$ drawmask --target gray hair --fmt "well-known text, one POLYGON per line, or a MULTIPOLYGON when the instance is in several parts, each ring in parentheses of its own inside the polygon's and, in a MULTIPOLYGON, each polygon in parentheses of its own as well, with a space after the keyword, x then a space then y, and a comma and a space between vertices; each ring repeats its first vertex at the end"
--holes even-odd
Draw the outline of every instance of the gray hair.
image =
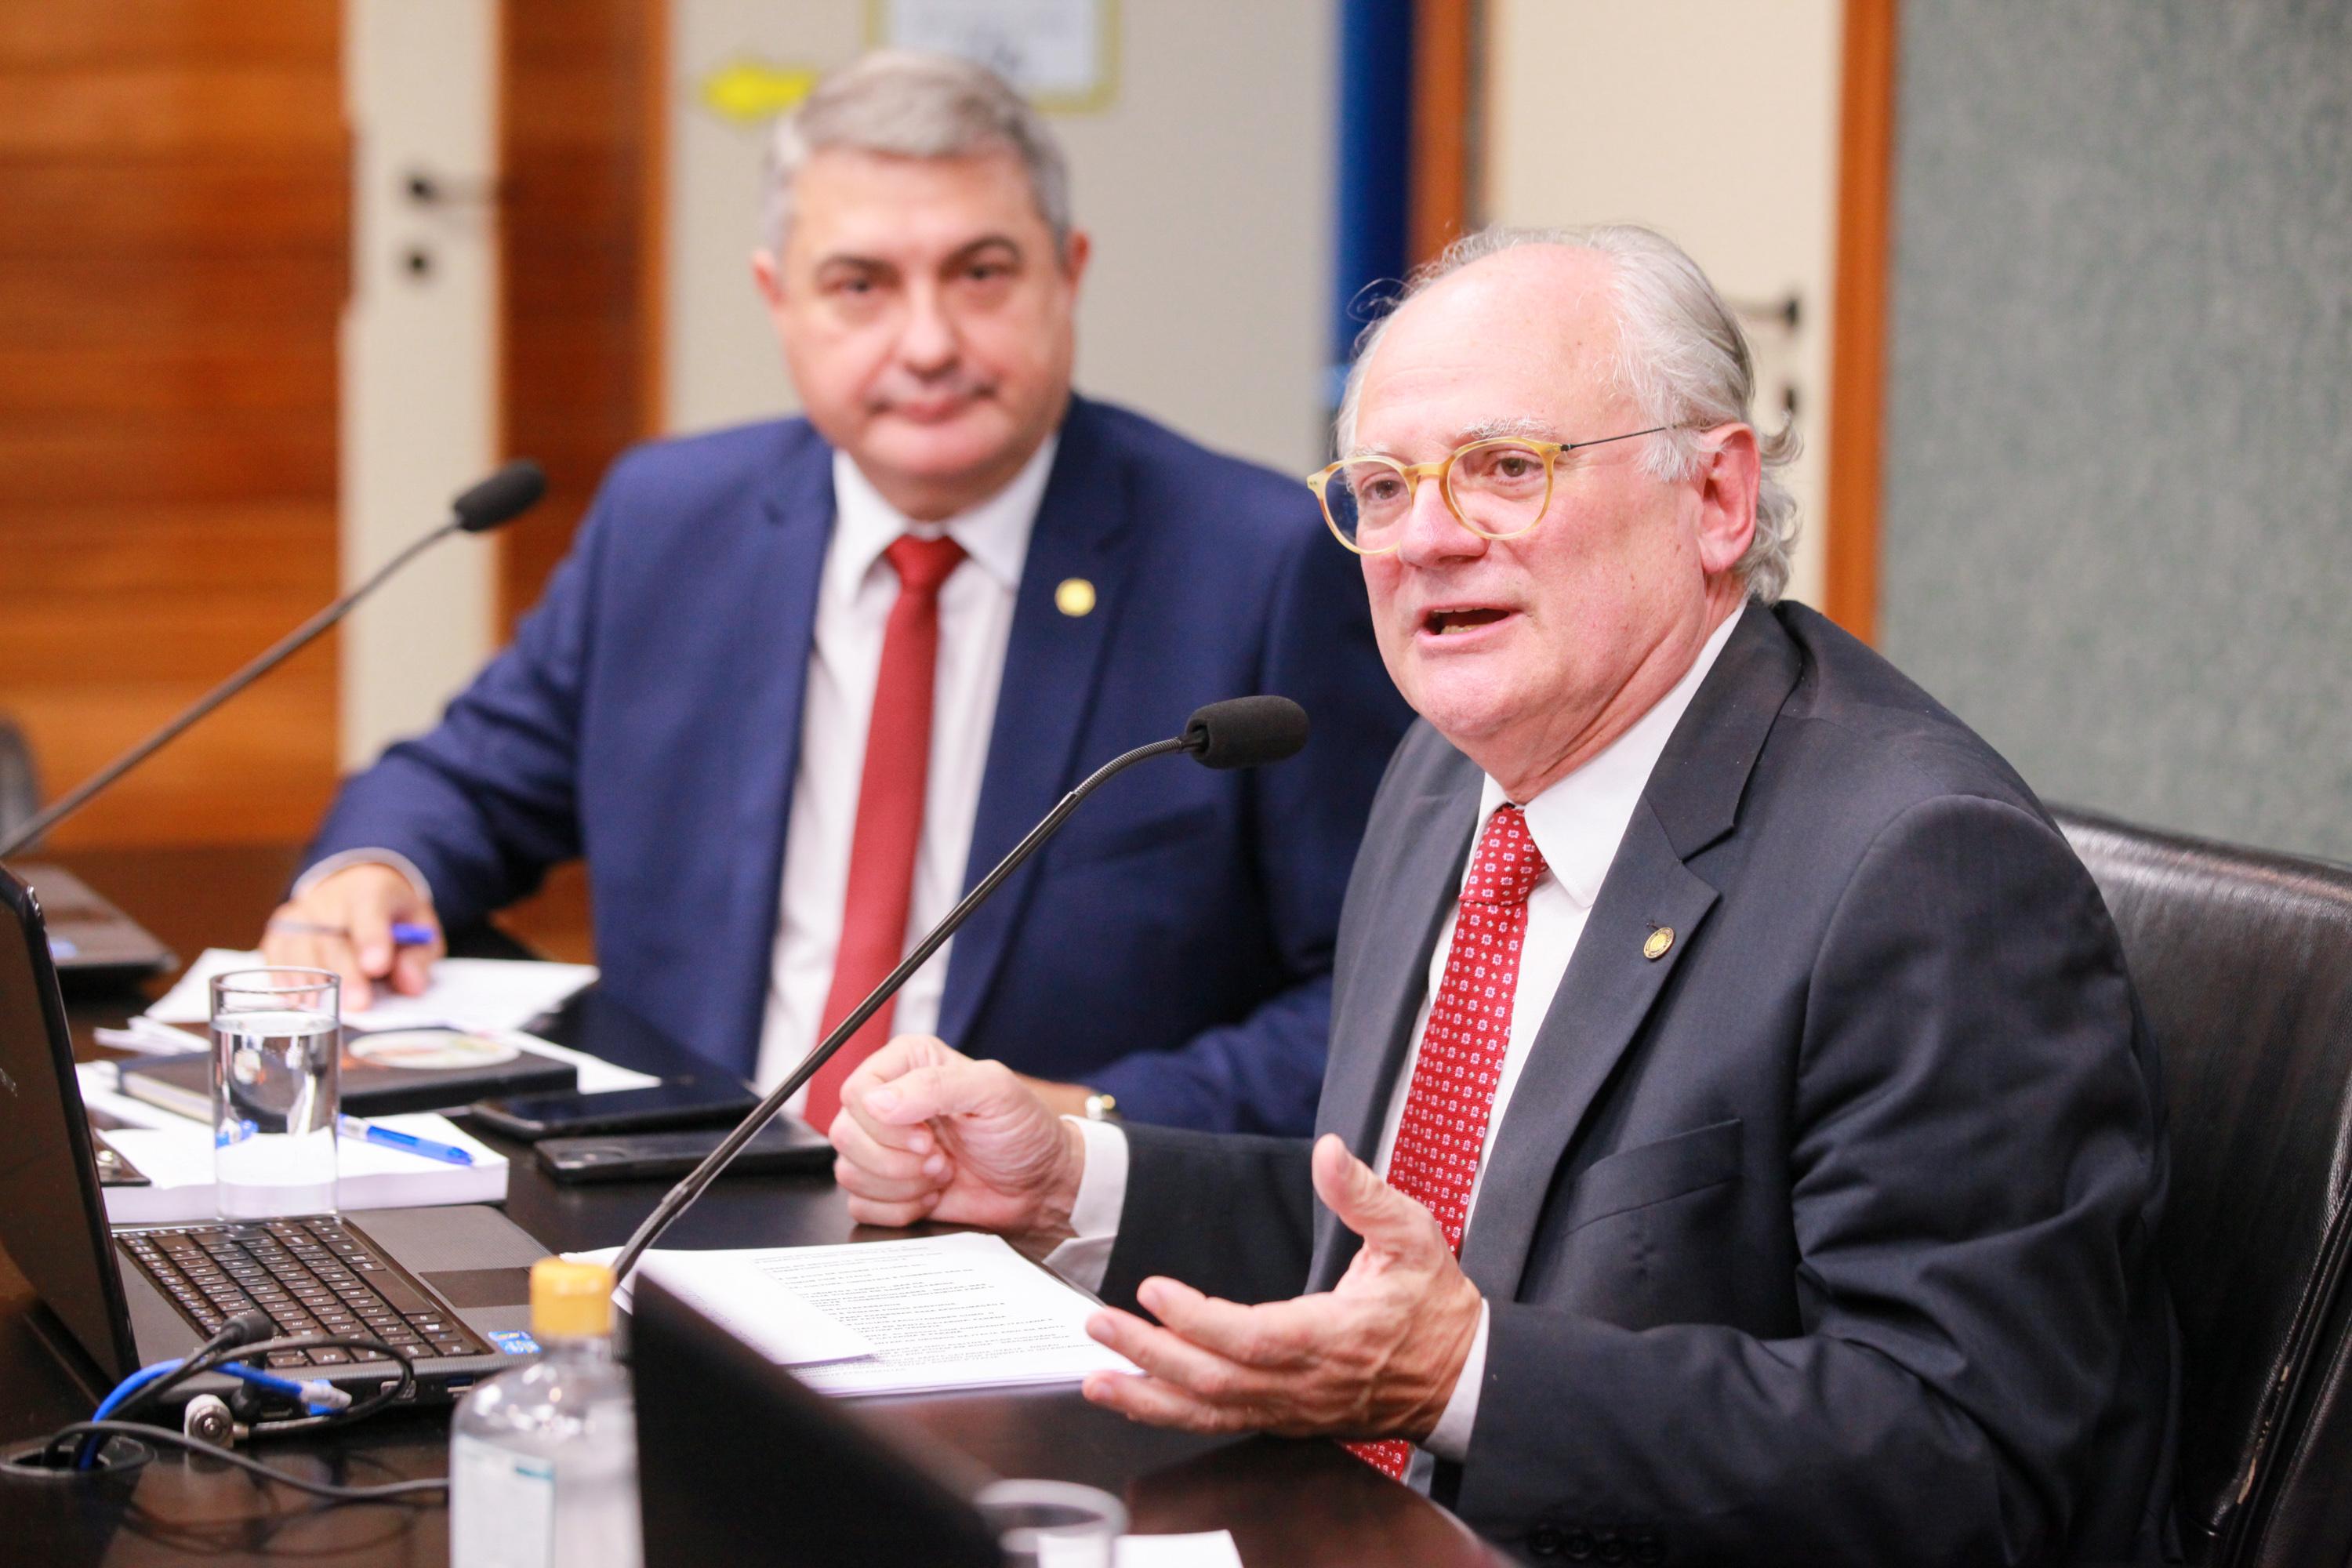
MULTIPOLYGON (((1611 262, 1620 335, 1612 376, 1650 423, 1675 426, 1646 442, 1645 467, 1654 477, 1670 481, 1690 478, 1705 459, 1699 431, 1727 424, 1746 424, 1758 432, 1762 471, 1753 539, 1734 569, 1755 598, 1774 603, 1787 584, 1797 529, 1795 497, 1780 477, 1800 448, 1791 421, 1768 436, 1750 416, 1756 379, 1750 349, 1736 317, 1696 263, 1671 240, 1643 226, 1622 225, 1551 229, 1490 227, 1465 237, 1411 276, 1398 301, 1400 306, 1439 279, 1485 258, 1524 246, 1552 246, 1600 255, 1611 262)), ((1360 334, 1337 418, 1339 450, 1352 451, 1365 369, 1396 312, 1392 309, 1360 334)))
POLYGON ((793 113, 778 121, 768 153, 762 198, 762 233, 774 252, 782 254, 793 217, 793 184, 798 172, 814 153, 835 148, 921 159, 971 157, 1000 150, 1013 153, 1024 166, 1037 210, 1053 234, 1056 256, 1066 261, 1072 224, 1068 171, 1061 147, 1043 119, 1003 78, 981 65, 954 57, 899 50, 874 51, 823 79, 793 113))

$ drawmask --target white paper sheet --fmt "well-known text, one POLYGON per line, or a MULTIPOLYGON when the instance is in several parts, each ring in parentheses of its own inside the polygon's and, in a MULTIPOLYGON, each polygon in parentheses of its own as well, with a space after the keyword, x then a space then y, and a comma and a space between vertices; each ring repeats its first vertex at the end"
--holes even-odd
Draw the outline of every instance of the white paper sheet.
MULTIPOLYGON (((705 1259, 731 1258, 740 1268, 811 1306, 871 1342, 873 1354, 794 1368, 802 1382, 827 1394, 855 1395, 1076 1383, 1095 1370, 1137 1371, 1131 1363, 1086 1336, 1083 1325, 1097 1305, 992 1235, 960 1235, 834 1246, 716 1251, 688 1255, 705 1259)), ((749 1288, 728 1289, 741 1274, 712 1272, 697 1279, 662 1282, 699 1310, 723 1322, 746 1314, 749 1288)), ((580 1257, 609 1264, 618 1248, 580 1257)), ((624 1300, 631 1281, 624 1281, 615 1300, 624 1300)))
MULTIPOLYGON (((366 1012, 345 1012, 345 1022, 366 1030, 456 1026, 509 1041, 529 1050, 572 1063, 576 1068, 578 1092, 588 1094, 656 1087, 660 1078, 618 1066, 522 1032, 521 1026, 558 1006, 598 977, 593 966, 499 960, 445 959, 435 964, 431 987, 420 997, 383 997, 366 1012)), ((173 1044, 161 1025, 207 1025, 209 1016, 208 980, 216 973, 261 964, 260 953, 208 948, 192 963, 166 994, 130 1023, 151 1037, 144 1044, 125 1038, 101 1042, 150 1050, 173 1044)), ((206 1043, 197 1035, 190 1037, 199 1048, 206 1043)))
POLYGON ((131 1016, 121 1029, 97 1026, 92 1032, 98 1044, 151 1056, 190 1055, 210 1048, 207 1037, 176 1026, 163 1024, 141 1014, 131 1016))
MULTIPOLYGON (((379 994, 373 1005, 363 1011, 344 1010, 345 1022, 373 1030, 450 1025, 483 1028, 520 1028, 595 981, 599 973, 593 966, 520 961, 445 958, 434 964, 427 992, 415 997, 379 994)), ((260 967, 264 961, 260 952, 206 948, 145 1016, 162 1022, 204 1024, 209 1022, 208 982, 213 975, 232 970, 260 967)))
MULTIPOLYGON (((633 1284, 640 1275, 652 1278, 778 1364, 797 1367, 875 1354, 875 1344, 748 1264, 746 1251, 695 1251, 652 1249, 614 1292, 614 1301, 625 1310, 633 1308, 633 1284)), ((611 1265, 620 1247, 564 1255, 573 1260, 611 1265)))
POLYGON ((1231 1531, 1222 1530, 1209 1532, 1167 1535, 1129 1535, 1120 1537, 1115 1545, 1116 1568, 1244 1568, 1231 1531))

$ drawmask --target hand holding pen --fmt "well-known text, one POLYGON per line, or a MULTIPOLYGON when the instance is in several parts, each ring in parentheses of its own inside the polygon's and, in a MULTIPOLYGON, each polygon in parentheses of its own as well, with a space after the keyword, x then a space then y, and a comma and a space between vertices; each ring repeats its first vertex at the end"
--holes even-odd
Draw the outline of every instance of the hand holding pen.
POLYGON ((343 1005, 347 1013, 362 1013, 384 991, 407 995, 422 994, 429 983, 431 964, 446 952, 441 931, 430 898, 398 868, 371 861, 345 866, 316 882, 272 913, 262 944, 268 963, 307 965, 334 970, 341 977, 343 1005))

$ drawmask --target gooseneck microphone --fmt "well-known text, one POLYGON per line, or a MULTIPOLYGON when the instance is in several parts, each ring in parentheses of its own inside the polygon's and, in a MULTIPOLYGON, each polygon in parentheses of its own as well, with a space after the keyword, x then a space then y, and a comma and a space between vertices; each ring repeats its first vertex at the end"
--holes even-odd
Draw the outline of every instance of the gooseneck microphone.
POLYGON ((343 618, 358 604, 421 552, 453 532, 482 533, 500 526, 535 505, 546 490, 546 477, 540 464, 527 458, 509 462, 452 500, 450 519, 408 546, 360 584, 293 630, 173 719, 0 841, 0 858, 7 858, 85 805, 127 773, 343 618))
POLYGON ((929 931, 906 958, 705 1158, 670 1191, 630 1238, 612 1264, 615 1281, 625 1281, 642 1255, 801 1087, 804 1085, 1017 868, 1053 836, 1087 796, 1115 775, 1147 759, 1181 752, 1214 769, 1236 769, 1286 760, 1304 747, 1310 725, 1303 707, 1285 697, 1264 695, 1229 700, 1200 708, 1189 718, 1183 735, 1139 747, 1107 763, 1063 797, 1024 839, 929 931))

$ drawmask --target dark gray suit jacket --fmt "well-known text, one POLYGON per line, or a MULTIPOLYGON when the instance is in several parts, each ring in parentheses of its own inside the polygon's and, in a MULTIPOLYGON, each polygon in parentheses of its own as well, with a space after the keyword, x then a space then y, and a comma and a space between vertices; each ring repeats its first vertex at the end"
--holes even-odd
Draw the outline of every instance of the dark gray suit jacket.
MULTIPOLYGON (((1530 1555, 1642 1562, 1986 1563, 2153 1553, 2168 1499, 2176 1352, 2155 1247, 2167 1176, 2158 1074, 2113 928, 2094 884, 2024 784, 1984 742, 1868 649, 1805 608, 1749 606, 1670 741, 1638 806, 1501 1125, 1461 1257, 1493 1315, 1477 1417, 1465 1462, 1441 1466, 1435 1491, 1477 1528, 1530 1555), (1643 946, 1664 926, 1675 938, 1654 961, 1643 946)), ((1411 731, 1390 766, 1354 869, 1339 938, 1332 1048, 1318 1122, 1370 1158, 1406 1050, 1430 957, 1469 847, 1481 783, 1477 768, 1425 725, 1411 731)), ((1124 1303, 1155 1272, 1251 1301, 1331 1288, 1358 1244, 1309 1194, 1306 1143, 1139 1129, 1105 1297, 1124 1303)))

